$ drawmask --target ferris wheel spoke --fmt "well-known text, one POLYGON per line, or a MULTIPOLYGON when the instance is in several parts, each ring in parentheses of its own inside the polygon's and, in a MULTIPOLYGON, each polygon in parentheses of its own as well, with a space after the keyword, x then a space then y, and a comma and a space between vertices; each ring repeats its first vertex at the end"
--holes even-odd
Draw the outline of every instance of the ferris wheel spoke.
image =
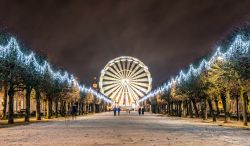
POLYGON ((125 97, 124 95, 125 101, 125 105, 129 105, 127 103, 131 104, 130 103, 130 99, 128 97, 128 89, 126 85, 126 87, 125 90, 126 88, 125 93, 125 97))
POLYGON ((131 78, 132 78, 140 74, 144 71, 144 68, 141 68, 141 69, 132 75, 131 78))
POLYGON ((127 76, 127 77, 130 76, 131 72, 134 68, 135 64, 133 61, 132 64, 129 69, 130 71, 127 76))
POLYGON ((122 103, 119 105, 124 105, 124 98, 126 98, 125 95, 126 90, 126 86, 124 86, 123 89, 123 91, 122 91, 119 103, 122 103))
POLYGON ((140 97, 144 96, 144 94, 135 87, 131 85, 133 84, 130 85, 132 90, 134 90, 134 92, 138 94, 140 97))
POLYGON ((106 80, 117 81, 119 79, 117 78, 113 78, 108 76, 104 76, 103 79, 106 80))
POLYGON ((133 96, 132 96, 134 101, 135 101, 136 103, 137 99, 139 99, 139 97, 132 89, 132 87, 130 87, 128 88, 133 96))
POLYGON ((121 86, 117 86, 119 87, 115 89, 112 93, 110 97, 112 99, 116 100, 116 97, 115 97, 118 93, 118 91, 123 87, 121 86))
POLYGON ((121 79, 123 75, 121 74, 119 69, 118 68, 116 64, 113 65, 113 66, 116 71, 119 75, 119 76, 121 79))
MULTIPOLYGON (((117 76, 119 77, 117 78, 121 78, 122 75, 116 70, 116 67, 115 70, 111 67, 108 69, 117 76)), ((115 63, 113 66, 115 67, 115 63)))
POLYGON ((131 81, 132 84, 135 84, 143 87, 147 87, 148 89, 149 85, 147 83, 143 83, 131 81))
POLYGON ((119 79, 119 77, 112 73, 108 71, 105 71, 105 74, 115 78, 118 79, 119 79))
POLYGON ((103 89, 105 91, 107 91, 111 89, 111 88, 115 88, 115 87, 120 85, 120 83, 114 83, 116 84, 106 85, 108 86, 103 86, 102 90, 103 89))
POLYGON ((107 75, 109 75, 115 78, 120 79, 120 78, 119 74, 116 73, 112 70, 106 71, 107 73, 107 75))
POLYGON ((118 104, 120 104, 120 101, 121 97, 124 87, 122 85, 122 87, 117 95, 116 99, 118 99, 118 104))
POLYGON ((103 84, 104 85, 108 85, 113 84, 120 83, 120 81, 103 81, 102 85, 103 84))
POLYGON ((129 73, 129 69, 131 62, 132 61, 127 61, 126 71, 125 74, 126 79, 128 74, 129 73))
POLYGON ((133 92, 129 86, 128 88, 129 93, 129 97, 132 103, 132 101, 136 101, 136 97, 137 98, 133 93, 133 92))
POLYGON ((122 69, 121 62, 117 62, 118 66, 119 69, 121 74, 122 74, 122 77, 124 77, 124 75, 122 71, 122 69))
MULTIPOLYGON (((118 88, 120 87, 120 84, 117 84, 113 85, 112 89, 108 90, 105 95, 107 95, 108 96, 118 88)), ((104 90, 104 94, 105 92, 107 90, 104 90)))
POLYGON ((122 70, 124 77, 126 77, 125 74, 126 76, 125 70, 126 72, 125 67, 125 61, 122 61, 122 70))
POLYGON ((147 78, 148 78, 147 73, 145 73, 145 72, 137 76, 132 78, 132 80, 133 80, 144 77, 147 78))
POLYGON ((149 90, 142 87, 132 83, 131 86, 135 87, 136 88, 145 93, 149 92, 147 91, 149 90))
POLYGON ((133 97, 132 92, 131 92, 129 87, 127 87, 128 95, 129 104, 131 104, 133 100, 134 101, 135 101, 135 97, 133 97))
POLYGON ((140 67, 138 64, 128 76, 130 78, 140 67))
POLYGON ((138 82, 148 82, 149 81, 148 78, 141 78, 139 79, 135 79, 131 81, 138 82))

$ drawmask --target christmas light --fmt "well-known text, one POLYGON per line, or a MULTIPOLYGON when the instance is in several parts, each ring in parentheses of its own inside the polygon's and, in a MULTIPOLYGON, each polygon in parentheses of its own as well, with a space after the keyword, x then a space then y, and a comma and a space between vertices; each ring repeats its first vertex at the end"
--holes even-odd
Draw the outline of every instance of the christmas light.
POLYGON ((32 66, 36 72, 41 73, 39 74, 43 75, 48 71, 51 75, 54 80, 57 80, 61 82, 62 83, 66 83, 69 85, 73 82, 78 88, 79 86, 79 90, 84 93, 90 93, 94 95, 96 97, 108 103, 112 103, 112 101, 102 94, 99 93, 93 89, 89 87, 83 86, 85 85, 80 85, 73 75, 71 75, 67 72, 66 71, 62 74, 58 71, 54 71, 51 67, 51 65, 46 61, 41 65, 37 60, 34 53, 32 52, 28 55, 24 54, 21 50, 15 38, 11 37, 7 44, 7 45, 4 46, 0 45, 0 59, 8 59, 8 57, 10 57, 14 56, 17 62, 18 62, 28 67, 28 66, 32 66))
POLYGON ((187 81, 189 78, 194 76, 195 77, 199 76, 204 70, 209 70, 212 64, 214 64, 216 60, 220 60, 220 61, 224 60, 227 61, 237 53, 241 55, 249 53, 249 51, 250 41, 244 41, 242 36, 241 35, 237 35, 234 41, 229 47, 226 52, 222 53, 220 47, 217 48, 215 53, 213 55, 209 60, 203 59, 197 68, 194 68, 192 64, 190 66, 187 72, 185 73, 181 70, 179 74, 174 78, 173 78, 169 81, 168 81, 161 86, 150 92, 138 101, 141 102, 142 102, 150 98, 155 97, 155 96, 163 93, 169 91, 169 90, 173 84, 180 83, 184 81, 187 81))

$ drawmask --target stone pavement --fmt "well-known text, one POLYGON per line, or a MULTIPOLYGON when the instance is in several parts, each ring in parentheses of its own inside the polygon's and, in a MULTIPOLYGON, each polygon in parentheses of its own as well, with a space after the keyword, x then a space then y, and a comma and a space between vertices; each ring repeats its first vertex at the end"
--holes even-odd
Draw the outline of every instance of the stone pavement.
POLYGON ((136 112, 131 112, 130 116, 126 112, 122 112, 120 116, 113 117, 113 112, 106 112, 93 115, 79 117, 75 120, 66 120, 62 118, 43 123, 37 123, 0 129, 0 146, 11 145, 28 145, 32 146, 37 145, 59 145, 71 146, 78 145, 128 145, 126 146, 137 145, 141 146, 148 145, 160 145, 197 146, 227 146, 242 145, 240 146, 250 145, 250 130, 241 128, 225 127, 218 126, 208 123, 195 122, 166 117, 147 113, 143 116, 138 116, 136 112))

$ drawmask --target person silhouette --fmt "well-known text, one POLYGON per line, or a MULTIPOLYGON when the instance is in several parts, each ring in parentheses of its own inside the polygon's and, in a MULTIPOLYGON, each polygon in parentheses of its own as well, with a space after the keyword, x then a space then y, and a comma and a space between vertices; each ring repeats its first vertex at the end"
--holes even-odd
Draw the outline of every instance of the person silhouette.
POLYGON ((143 106, 141 109, 141 114, 144 115, 144 112, 145 110, 143 106))
POLYGON ((73 108, 71 110, 72 120, 75 119, 76 119, 77 111, 77 107, 75 103, 74 102, 71 108, 73 108))
POLYGON ((119 105, 117 112, 118 110, 118 116, 120 116, 120 111, 121 109, 119 105))
POLYGON ((139 117, 141 114, 141 107, 139 107, 138 111, 139 117))
POLYGON ((114 112, 114 116, 116 116, 116 110, 117 110, 115 106, 113 109, 114 112))

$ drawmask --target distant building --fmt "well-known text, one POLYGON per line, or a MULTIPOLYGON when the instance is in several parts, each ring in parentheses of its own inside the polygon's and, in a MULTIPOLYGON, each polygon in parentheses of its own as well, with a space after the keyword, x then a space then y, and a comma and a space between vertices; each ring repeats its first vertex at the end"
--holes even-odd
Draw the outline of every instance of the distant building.
MULTIPOLYGON (((24 113, 24 112, 26 108, 26 99, 25 95, 26 91, 25 90, 23 91, 19 91, 15 92, 14 99, 14 114, 17 114, 24 113)), ((30 99, 30 108, 31 114, 36 112, 36 105, 35 90, 32 90, 30 99)), ((4 88, 1 88, 0 93, 0 116, 1 118, 3 114, 4 104, 4 88)), ((41 94, 41 112, 44 113, 45 113, 45 106, 46 108, 44 94, 41 94)), ((9 107, 8 103, 8 99, 7 97, 6 113, 8 113, 8 107, 9 107)))

